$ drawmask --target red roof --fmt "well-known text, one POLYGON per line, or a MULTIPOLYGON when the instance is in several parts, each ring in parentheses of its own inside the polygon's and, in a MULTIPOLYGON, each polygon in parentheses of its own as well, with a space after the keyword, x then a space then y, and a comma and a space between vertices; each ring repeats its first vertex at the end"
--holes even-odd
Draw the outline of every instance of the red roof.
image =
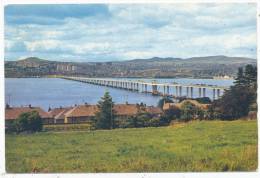
POLYGON ((118 104, 113 106, 115 107, 113 108, 115 112, 115 115, 134 115, 138 114, 139 110, 139 106, 138 106, 135 104, 118 104))
POLYGON ((64 108, 57 108, 51 109, 48 113, 53 117, 57 119, 57 118, 61 118, 62 114, 63 115, 63 119, 64 119, 64 115, 63 114, 72 109, 74 108, 72 107, 66 107, 64 108))
POLYGON ((95 105, 80 105, 78 106, 77 106, 72 109, 71 109, 65 113, 63 114, 67 117, 91 117, 96 115, 94 114, 98 111, 98 107, 95 105))
POLYGON ((45 118, 51 118, 51 115, 50 115, 39 107, 9 107, 11 108, 6 108, 5 111, 5 119, 8 120, 13 120, 18 118, 20 114, 27 112, 37 111, 39 113, 40 117, 44 119, 45 118))
POLYGON ((147 106, 145 110, 147 111, 145 112, 148 112, 152 114, 161 114, 162 112, 161 108, 152 106, 147 106))

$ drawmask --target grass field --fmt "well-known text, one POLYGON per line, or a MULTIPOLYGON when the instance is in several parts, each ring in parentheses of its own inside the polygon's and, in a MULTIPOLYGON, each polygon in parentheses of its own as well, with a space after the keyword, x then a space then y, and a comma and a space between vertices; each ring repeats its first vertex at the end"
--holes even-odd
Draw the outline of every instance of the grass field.
POLYGON ((257 168, 257 121, 198 121, 186 124, 179 124, 174 126, 155 128, 125 129, 118 129, 111 131, 99 131, 48 133, 41 133, 29 135, 6 135, 6 168, 8 173, 35 172, 169 172, 192 171, 255 171, 257 168))

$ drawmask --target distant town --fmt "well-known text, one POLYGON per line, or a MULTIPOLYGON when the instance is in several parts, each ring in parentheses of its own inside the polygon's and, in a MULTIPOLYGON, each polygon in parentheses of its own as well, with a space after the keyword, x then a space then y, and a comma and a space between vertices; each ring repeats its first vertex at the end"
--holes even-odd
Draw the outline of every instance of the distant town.
POLYGON ((30 57, 22 60, 12 61, 5 61, 5 77, 10 77, 14 78, 19 77, 45 77, 51 75, 74 75, 90 77, 117 77, 152 78, 178 78, 182 77, 189 78, 214 78, 229 79, 235 76, 238 68, 243 67, 247 64, 251 64, 256 65, 256 60, 251 58, 219 56, 209 56, 207 57, 197 57, 185 59, 177 58, 162 58, 156 57, 149 59, 138 59, 126 61, 96 62, 61 62, 42 59, 35 57, 30 57))

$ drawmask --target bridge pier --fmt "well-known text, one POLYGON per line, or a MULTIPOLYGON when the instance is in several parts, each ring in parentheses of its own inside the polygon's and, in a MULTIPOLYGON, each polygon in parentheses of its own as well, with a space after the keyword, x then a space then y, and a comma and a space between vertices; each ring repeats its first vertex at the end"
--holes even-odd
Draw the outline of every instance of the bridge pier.
POLYGON ((193 87, 190 87, 191 91, 191 98, 193 98, 193 87))
POLYGON ((215 88, 214 87, 213 90, 213 100, 217 99, 215 98, 216 92, 215 88))
POLYGON ((220 97, 220 89, 217 89, 217 99, 221 98, 220 97))
POLYGON ((201 98, 201 88, 197 89, 199 90, 199 98, 201 98))
POLYGON ((186 87, 186 96, 188 99, 189 95, 189 87, 186 87))
POLYGON ((169 86, 167 84, 167 95, 169 95, 169 86))
POLYGON ((155 85, 152 85, 152 94, 157 95, 158 94, 157 85, 153 84, 155 85))
POLYGON ((179 86, 179 95, 181 98, 182 94, 182 86, 179 86))
POLYGON ((206 88, 203 88, 203 97, 206 97, 206 88))

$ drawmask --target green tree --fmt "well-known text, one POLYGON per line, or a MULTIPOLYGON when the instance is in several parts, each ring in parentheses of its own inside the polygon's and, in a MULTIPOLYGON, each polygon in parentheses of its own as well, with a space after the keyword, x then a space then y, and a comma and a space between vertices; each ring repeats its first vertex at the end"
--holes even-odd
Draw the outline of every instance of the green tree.
POLYGON ((188 101, 184 103, 181 107, 181 115, 180 119, 184 121, 188 121, 194 119, 198 116, 198 110, 199 110, 197 106, 196 106, 190 102, 188 102, 188 101))
POLYGON ((256 105, 257 91, 256 93, 257 85, 257 70, 256 66, 250 65, 246 65, 245 70, 242 69, 244 68, 239 68, 238 71, 237 77, 235 81, 235 85, 230 88, 229 90, 225 91, 223 96, 218 100, 214 101, 212 106, 211 113, 212 114, 216 116, 214 117, 220 117, 221 119, 230 120, 237 119, 244 116, 247 116, 252 106, 256 105))
POLYGON ((245 83, 246 86, 251 87, 256 87, 257 79, 257 70, 256 66, 250 65, 246 65, 244 73, 245 83))
POLYGON ((38 112, 37 111, 33 111, 29 114, 28 118, 29 126, 29 130, 31 130, 33 132, 41 131, 43 126, 43 123, 41 118, 38 112))
POLYGON ((43 126, 42 120, 38 112, 37 111, 33 111, 31 112, 26 112, 19 115, 19 116, 14 123, 13 129, 14 127, 17 134, 18 133, 25 131, 34 132, 41 131, 43 126))
POLYGON ((241 117, 245 116, 248 114, 250 105, 255 101, 255 95, 253 89, 251 89, 245 86, 232 86, 230 90, 226 91, 222 97, 222 98, 214 102, 215 113, 220 113, 216 115, 225 120, 230 120, 237 119, 241 117))
POLYGON ((157 106, 161 108, 162 110, 164 103, 173 103, 173 100, 166 96, 166 97, 161 98, 158 102, 157 106))
POLYGON ((114 104, 112 100, 112 98, 109 93, 110 92, 105 92, 104 96, 101 99, 98 103, 98 105, 97 105, 99 110, 96 114, 96 122, 95 124, 97 129, 113 129, 114 127, 114 118, 115 116, 113 108, 114 104))
POLYGON ((175 107, 171 107, 170 109, 164 111, 164 112, 160 119, 160 124, 163 125, 169 125, 169 124, 172 120, 176 120, 180 118, 181 110, 179 108, 175 107))
POLYGON ((245 84, 245 82, 244 71, 242 67, 239 67, 238 70, 237 77, 235 78, 235 82, 234 82, 237 86, 241 86, 245 84))

